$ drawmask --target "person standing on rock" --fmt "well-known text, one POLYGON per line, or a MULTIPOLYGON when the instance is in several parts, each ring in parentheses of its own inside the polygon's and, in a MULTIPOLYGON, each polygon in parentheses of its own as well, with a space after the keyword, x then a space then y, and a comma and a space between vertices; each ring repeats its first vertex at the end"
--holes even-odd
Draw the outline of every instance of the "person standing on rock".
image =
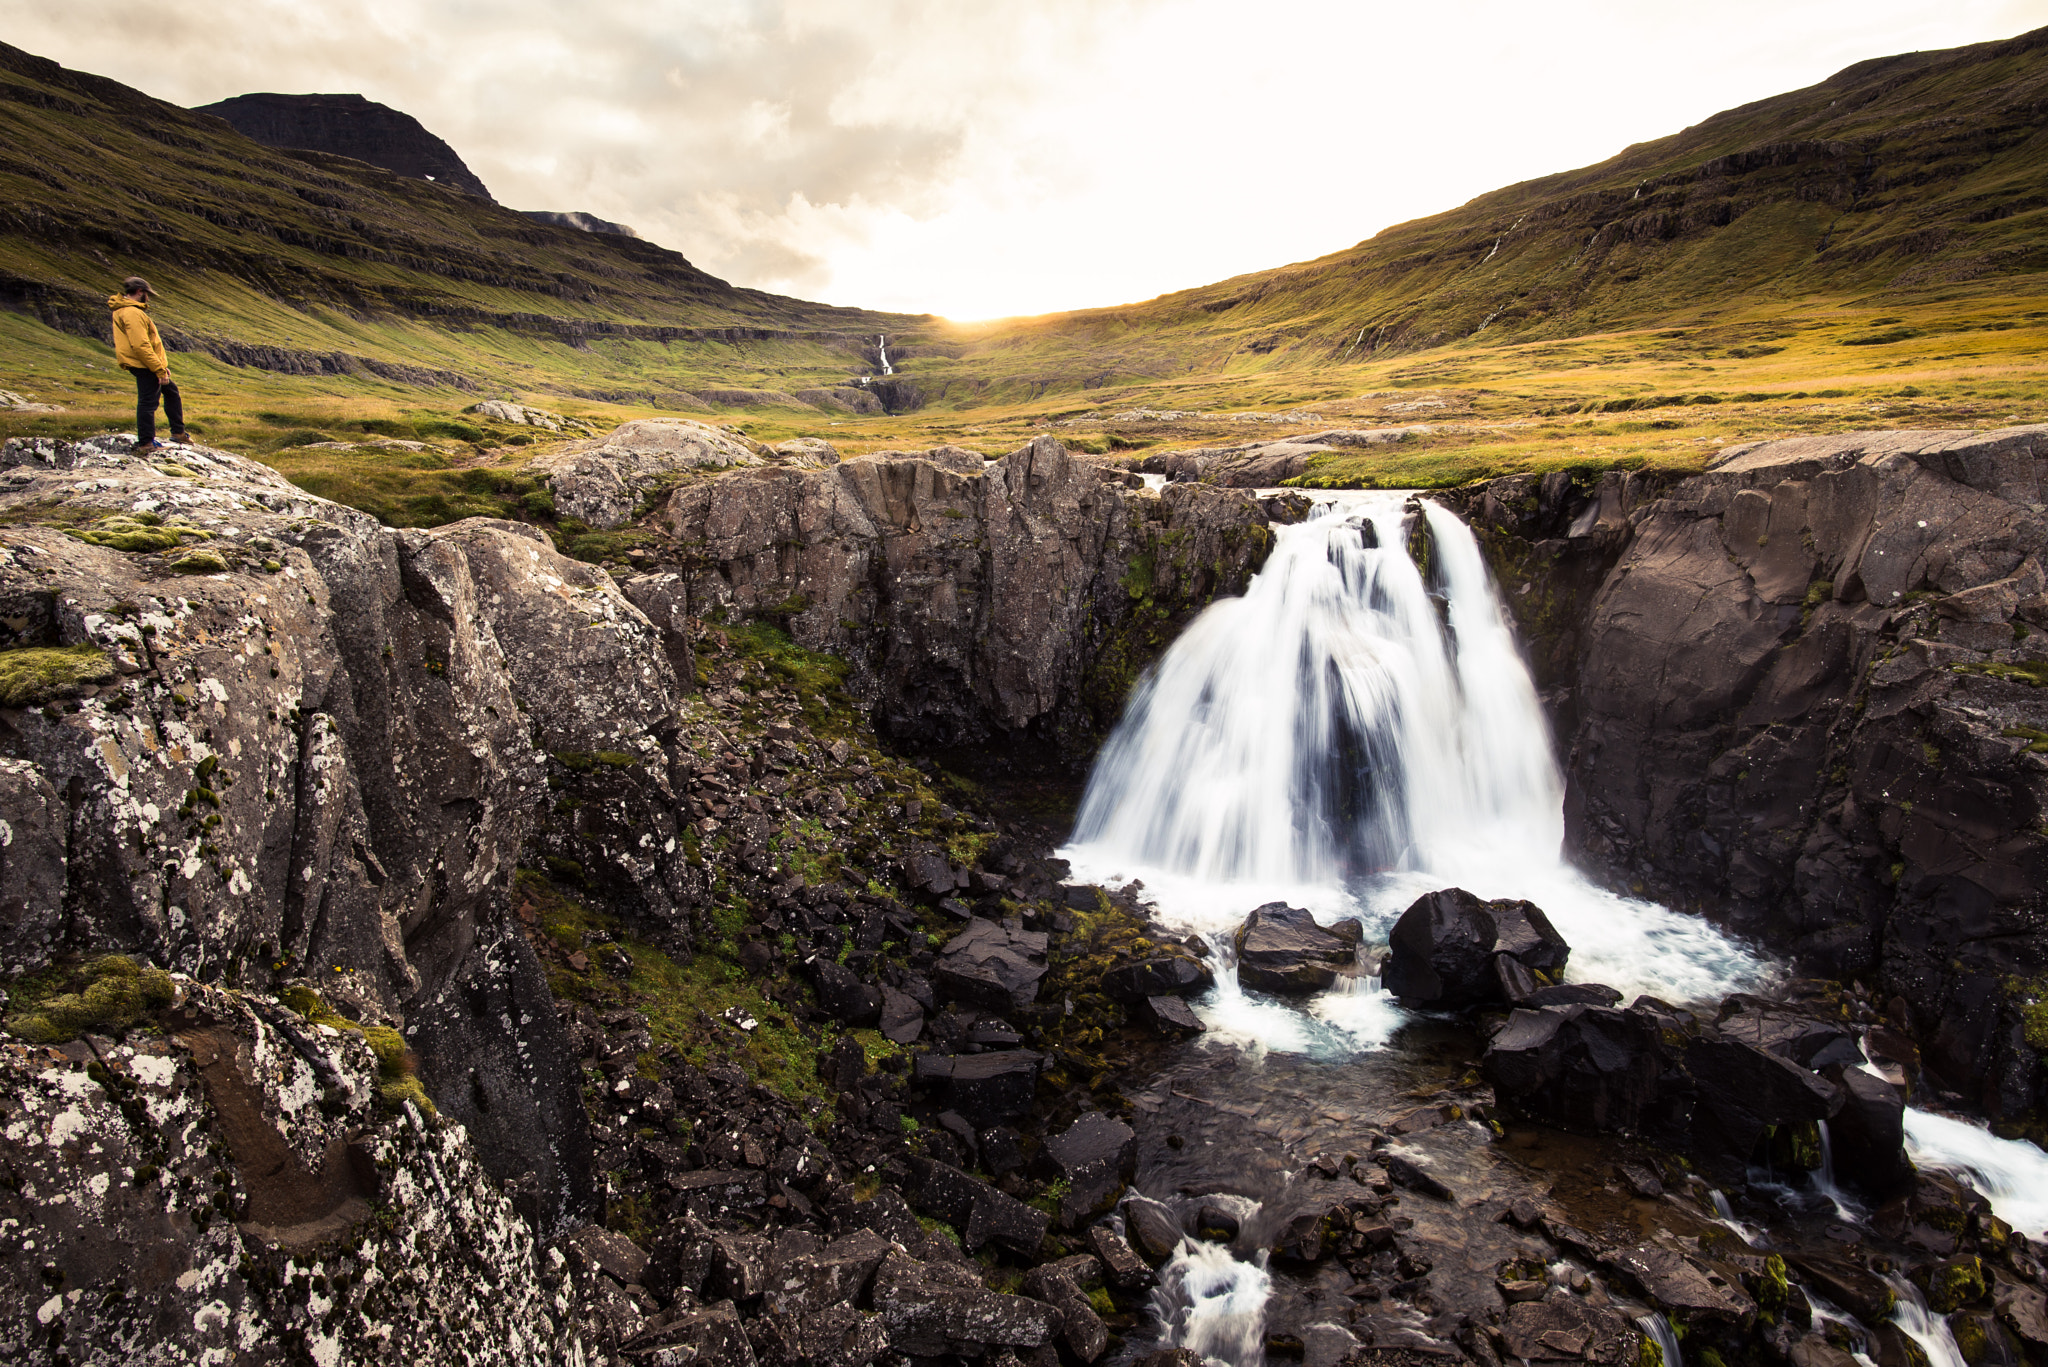
POLYGON ((171 379, 166 350, 147 308, 152 292, 146 279, 132 275, 121 284, 122 293, 110 296, 107 302, 112 312, 112 333, 117 362, 134 376, 137 387, 137 446, 133 449, 139 453, 163 449, 155 438, 155 414, 160 401, 170 425, 172 443, 189 443, 182 410, 182 398, 176 383, 171 379))

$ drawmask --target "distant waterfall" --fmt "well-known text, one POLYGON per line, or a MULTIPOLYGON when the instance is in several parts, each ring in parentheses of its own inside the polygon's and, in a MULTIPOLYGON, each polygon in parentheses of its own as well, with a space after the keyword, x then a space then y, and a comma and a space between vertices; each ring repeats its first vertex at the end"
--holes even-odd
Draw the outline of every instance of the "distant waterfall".
POLYGON ((1134 695, 1092 773, 1068 853, 1079 875, 1104 881, 1142 877, 1167 919, 1209 931, 1233 927, 1260 901, 1284 896, 1325 916, 1358 914, 1382 931, 1420 893, 1451 885, 1538 902, 1574 948, 1571 976, 1683 1000, 1721 994, 1757 976, 1761 963, 1703 921, 1597 889, 1563 862, 1562 782, 1537 694, 1472 533, 1449 509, 1396 492, 1340 494, 1308 522, 1278 529, 1275 549, 1243 597, 1214 603, 1186 629, 1134 695), (1419 566, 1409 547, 1427 547, 1419 566))
POLYGON ((878 354, 880 363, 884 376, 893 375, 893 368, 889 360, 886 348, 886 334, 880 334, 877 339, 878 354))

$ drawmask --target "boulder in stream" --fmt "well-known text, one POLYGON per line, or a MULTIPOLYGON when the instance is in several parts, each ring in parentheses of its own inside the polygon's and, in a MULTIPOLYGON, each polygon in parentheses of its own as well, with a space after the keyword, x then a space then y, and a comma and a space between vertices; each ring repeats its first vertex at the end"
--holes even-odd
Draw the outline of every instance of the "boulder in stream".
POLYGON ((1397 922, 1390 936, 1391 953, 1382 976, 1386 990, 1414 1005, 1449 1008, 1524 999, 1563 971, 1571 950, 1540 908, 1522 899, 1483 900, 1460 888, 1450 888, 1426 894, 1411 905, 1397 922))
POLYGON ((1136 1135, 1130 1126, 1098 1111, 1081 1115, 1065 1132, 1045 1142, 1043 1161, 1068 1188, 1060 1201, 1059 1217, 1063 1227, 1071 1228, 1110 1208, 1134 1173, 1137 1153, 1136 1135))
POLYGON ((1235 936, 1239 962, 1239 982, 1245 987, 1281 995, 1307 995, 1330 988, 1340 976, 1355 975, 1357 947, 1363 936, 1362 926, 1353 918, 1327 928, 1317 923, 1309 911, 1275 901, 1253 910, 1235 936))

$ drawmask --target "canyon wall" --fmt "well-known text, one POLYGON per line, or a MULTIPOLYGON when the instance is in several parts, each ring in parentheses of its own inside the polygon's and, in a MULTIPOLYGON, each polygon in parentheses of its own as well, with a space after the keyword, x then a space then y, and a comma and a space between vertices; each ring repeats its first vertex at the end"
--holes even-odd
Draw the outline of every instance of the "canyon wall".
POLYGON ((2044 1101, 2039 1051, 2048 1038, 2034 1017, 2048 963, 2048 693, 2048 599, 2042 598, 2048 426, 1985 432, 1874 432, 1731 447, 1705 473, 1681 480, 1612 472, 1585 486, 1561 474, 1498 480, 1454 496, 1483 538, 1526 637, 1565 755, 1569 839, 1587 865, 1625 888, 1710 915, 1818 972, 1867 980, 1892 1001, 1893 1019, 1919 1037, 1943 1083, 1996 1114, 2021 1118, 2044 1101))

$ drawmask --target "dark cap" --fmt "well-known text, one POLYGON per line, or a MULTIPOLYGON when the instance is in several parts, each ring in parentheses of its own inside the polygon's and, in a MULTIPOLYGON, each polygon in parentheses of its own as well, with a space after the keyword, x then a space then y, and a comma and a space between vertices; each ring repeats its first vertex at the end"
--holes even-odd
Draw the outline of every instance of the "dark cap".
POLYGON ((153 293, 147 281, 140 276, 131 276, 124 280, 121 287, 123 293, 130 295, 140 294, 146 299, 152 297, 153 293))

